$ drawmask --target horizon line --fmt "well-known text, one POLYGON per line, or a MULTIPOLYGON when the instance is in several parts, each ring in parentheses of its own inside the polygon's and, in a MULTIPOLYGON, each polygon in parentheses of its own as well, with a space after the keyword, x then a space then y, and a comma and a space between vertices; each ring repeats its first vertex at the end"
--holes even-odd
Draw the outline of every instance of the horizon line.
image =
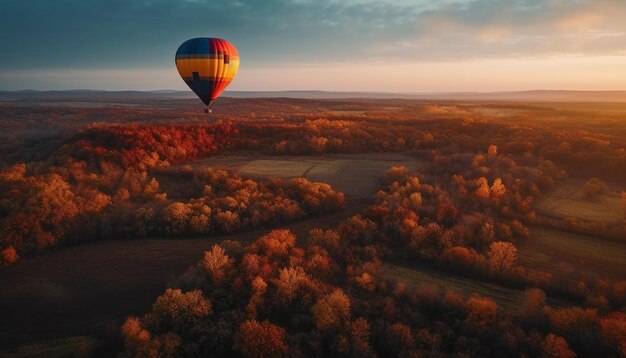
MULTIPOLYGON (((419 91, 415 92, 393 91, 354 90, 333 90, 311 89, 291 89, 269 90, 227 90, 223 93, 234 92, 258 92, 269 93, 292 92, 310 92, 333 93, 387 94, 414 95, 459 94, 487 94, 510 93, 539 92, 591 92, 595 93, 608 92, 626 92, 626 88, 622 89, 588 89, 559 89, 536 88, 532 89, 483 91, 476 90, 454 91, 419 91)), ((194 93, 190 90, 164 89, 94 89, 86 88, 64 89, 36 89, 26 88, 14 90, 0 89, 0 92, 149 92, 192 93, 194 93)))

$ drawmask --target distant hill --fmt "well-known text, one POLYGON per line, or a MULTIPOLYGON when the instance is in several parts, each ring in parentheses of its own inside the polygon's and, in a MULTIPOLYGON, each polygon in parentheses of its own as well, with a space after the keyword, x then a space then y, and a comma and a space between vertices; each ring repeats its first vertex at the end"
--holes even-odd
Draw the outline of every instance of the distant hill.
POLYGON ((385 99, 443 100, 491 101, 535 101, 558 102, 626 102, 626 91, 577 91, 555 90, 533 90, 528 91, 489 92, 429 93, 390 93, 368 92, 342 92, 320 91, 270 91, 266 92, 246 91, 228 91, 223 95, 238 98, 269 98, 278 97, 324 99, 354 99, 358 98, 385 99))
MULTIPOLYGON (((495 92, 469 92, 413 93, 359 92, 320 91, 312 90, 293 90, 291 91, 226 91, 222 97, 243 98, 286 98, 309 99, 387 99, 464 101, 494 101, 551 102, 626 102, 626 91, 579 91, 557 90, 542 90, 495 92)), ((162 90, 152 91, 110 91, 88 90, 46 91, 23 90, 25 91, 0 91, 0 100, 4 101, 19 100, 34 100, 38 99, 49 100, 84 99, 94 100, 125 99, 175 99, 196 98, 191 91, 162 90)))
POLYGON ((331 91, 309 90, 290 90, 286 91, 225 91, 224 96, 236 98, 286 98, 309 99, 355 99, 359 98, 364 99, 415 99, 415 95, 399 93, 369 92, 349 92, 331 91))
POLYGON ((581 91, 559 90, 532 90, 528 91, 483 92, 449 93, 425 94, 413 94, 414 98, 421 99, 436 99, 457 100, 480 101, 522 101, 526 102, 531 101, 560 102, 626 102, 626 91, 581 91))

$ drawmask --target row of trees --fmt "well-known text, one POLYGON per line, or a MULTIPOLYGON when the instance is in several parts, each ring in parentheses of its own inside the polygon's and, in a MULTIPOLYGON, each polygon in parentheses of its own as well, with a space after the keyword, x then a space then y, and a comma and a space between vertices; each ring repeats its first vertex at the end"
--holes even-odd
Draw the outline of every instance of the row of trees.
MULTIPOLYGON (((603 178, 624 181, 626 177, 621 169, 626 163, 626 144, 620 136, 601 133, 621 133, 621 120, 614 111, 592 114, 585 107, 560 110, 546 106, 509 105, 437 104, 395 100, 379 101, 334 101, 286 99, 224 99, 221 116, 232 130, 240 130, 236 147, 279 153, 313 153, 317 151, 336 151, 345 152, 442 148, 446 150, 477 152, 489 144, 497 145, 502 153, 519 155, 526 153, 551 160, 572 170, 603 178), (475 107, 512 108, 511 114, 516 120, 487 117, 479 114, 475 107), (558 126, 544 118, 568 116, 574 120, 568 122, 558 121, 558 126), (333 111, 346 109, 359 111, 347 114, 333 111)), ((170 110, 162 108, 107 108, 37 107, 3 106, 0 110, 0 124, 5 130, 1 136, 3 152, 0 161, 11 163, 37 161, 47 157, 65 135, 93 122, 138 123, 144 124, 96 125, 89 131, 90 138, 80 137, 89 141, 105 132, 117 135, 126 143, 147 134, 148 142, 153 139, 149 127, 155 128, 155 133, 164 134, 162 127, 169 127, 168 131, 175 132, 181 130, 192 136, 215 127, 195 118, 196 112, 188 112, 183 101, 160 101, 177 108, 170 110), (44 133, 56 133, 51 137, 42 138, 44 133)), ((180 145, 188 154, 167 154, 168 159, 187 157, 197 149, 192 146, 180 145)), ((111 149, 110 142, 121 143, 116 138, 98 143, 104 148, 111 149)), ((207 148, 200 137, 195 138, 201 151, 207 148)), ((69 139, 69 144, 79 138, 74 136, 69 139)), ((216 144, 224 138, 215 138, 216 144)), ((158 142, 167 138, 156 138, 158 142)), ((228 132, 229 139, 234 132, 228 132)), ((158 103, 150 100, 150 105, 158 103)))
POLYGON ((551 161, 561 168, 582 175, 595 176, 622 182, 626 180, 626 174, 620 169, 626 165, 626 142, 622 139, 578 130, 547 128, 545 123, 528 122, 523 124, 491 119, 487 121, 479 118, 437 115, 437 119, 427 118, 414 120, 420 113, 406 111, 385 113, 384 119, 378 119, 376 114, 369 114, 357 119, 332 119, 324 118, 288 121, 283 123, 261 122, 237 122, 239 135, 233 143, 233 148, 280 154, 311 154, 325 152, 340 152, 355 153, 371 151, 394 151, 433 150, 444 153, 475 152, 484 151, 489 144, 494 145, 501 154, 519 157, 519 162, 524 164, 524 158, 532 161, 541 158, 551 161))

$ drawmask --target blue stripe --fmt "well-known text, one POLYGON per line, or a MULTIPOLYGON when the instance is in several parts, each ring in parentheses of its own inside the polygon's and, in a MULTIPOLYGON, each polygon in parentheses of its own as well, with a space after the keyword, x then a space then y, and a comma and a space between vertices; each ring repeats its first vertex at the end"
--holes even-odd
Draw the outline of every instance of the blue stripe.
POLYGON ((214 54, 217 52, 211 44, 214 39, 212 38, 196 38, 185 41, 183 44, 181 44, 176 53, 177 56, 182 55, 205 55, 214 54))
POLYGON ((224 57, 224 53, 214 54, 195 54, 197 53, 191 54, 182 54, 176 53, 176 58, 177 60, 182 59, 220 59, 224 57))
POLYGON ((179 47, 176 54, 178 55, 189 54, 209 54, 210 49, 209 42, 209 38, 195 38, 186 41, 179 47))
POLYGON ((186 79, 185 81, 192 91, 203 101, 205 105, 209 105, 211 101, 211 95, 213 92, 215 81, 214 79, 209 80, 194 76, 194 79, 186 79))

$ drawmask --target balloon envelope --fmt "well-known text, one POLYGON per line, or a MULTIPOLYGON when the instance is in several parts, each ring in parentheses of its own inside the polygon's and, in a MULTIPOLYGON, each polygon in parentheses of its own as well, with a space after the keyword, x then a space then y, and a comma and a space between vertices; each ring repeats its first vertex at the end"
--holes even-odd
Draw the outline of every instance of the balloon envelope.
POLYGON ((239 55, 237 49, 227 41, 219 38, 195 38, 186 41, 178 48, 175 59, 177 70, 183 79, 191 89, 207 106, 217 99, 234 78, 239 67, 239 55))

